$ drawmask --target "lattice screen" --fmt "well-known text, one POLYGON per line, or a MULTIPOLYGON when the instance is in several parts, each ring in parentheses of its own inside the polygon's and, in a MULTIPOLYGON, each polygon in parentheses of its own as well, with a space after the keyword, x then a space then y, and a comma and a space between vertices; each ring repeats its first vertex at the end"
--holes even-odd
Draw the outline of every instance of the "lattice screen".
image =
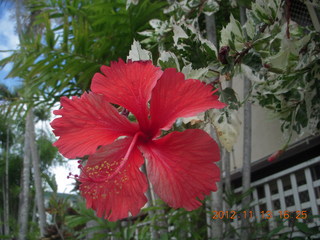
POLYGON ((320 31, 320 0, 291 0, 290 3, 290 16, 292 20, 303 26, 312 26, 318 31, 320 31))
POLYGON ((308 11, 306 4, 299 0, 292 0, 291 2, 290 11, 291 19, 299 24, 303 26, 312 26, 312 24, 313 24, 308 11))
MULTIPOLYGON (((312 218, 311 215, 319 215, 320 209, 320 156, 313 159, 295 166, 286 170, 269 176, 252 183, 252 187, 254 188, 252 195, 252 211, 255 216, 250 220, 260 222, 265 221, 267 222, 265 232, 270 231, 278 226, 277 218, 280 214, 280 211, 288 211, 292 213, 298 211, 307 211, 307 218, 298 220, 296 221, 308 223, 309 228, 310 227, 320 226, 320 218, 312 218), (269 211, 272 213, 272 217, 268 219, 262 217, 261 211, 265 212, 269 211)), ((284 222, 287 228, 280 233, 291 231, 291 227, 293 219, 284 222)), ((241 226, 241 221, 236 218, 232 223, 233 226, 237 228, 241 226)), ((298 232, 294 232, 292 237, 297 236, 301 236, 298 232)), ((235 189, 236 194, 241 192, 241 188, 235 189)), ((241 208, 238 205, 238 210, 241 208)), ((316 239, 320 238, 318 235, 316 239)))

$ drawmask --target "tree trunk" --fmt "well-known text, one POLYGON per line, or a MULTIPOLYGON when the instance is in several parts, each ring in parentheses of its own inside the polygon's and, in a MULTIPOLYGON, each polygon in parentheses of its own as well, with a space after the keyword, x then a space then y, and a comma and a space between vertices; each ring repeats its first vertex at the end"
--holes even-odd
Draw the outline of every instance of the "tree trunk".
MULTIPOLYGON (((248 102, 246 102, 244 108, 244 130, 243 153, 243 157, 242 180, 242 184, 243 188, 242 192, 245 193, 249 191, 251 186, 251 143, 252 145, 251 136, 251 130, 252 132, 251 125, 251 104, 248 102)), ((249 239, 250 235, 249 228, 249 219, 242 219, 242 230, 241 239, 249 239)), ((246 209, 249 210, 250 200, 250 194, 247 195, 247 196, 242 199, 242 209, 246 209)), ((245 91, 245 95, 247 94, 251 86, 250 80, 246 78, 244 80, 245 84, 244 85, 245 87, 248 91, 245 91)))
MULTIPOLYGON (((231 163, 230 165, 231 159, 231 153, 232 151, 233 153, 233 148, 231 152, 229 152, 225 149, 224 162, 225 182, 225 192, 230 192, 231 190, 231 163)), ((227 82, 227 86, 225 87, 232 88, 232 79, 231 79, 227 82)), ((231 206, 226 206, 226 210, 230 209, 231 206)))
POLYGON ((20 199, 19 210, 18 223, 20 228, 19 231, 19 235, 18 239, 21 240, 25 240, 27 232, 28 224, 29 201, 30 174, 30 168, 31 164, 30 157, 31 154, 30 149, 30 133, 31 129, 30 128, 30 124, 32 124, 32 118, 30 111, 31 113, 30 109, 27 114, 26 121, 25 137, 24 144, 23 170, 22 174, 21 185, 20 199))
MULTIPOLYGON (((231 152, 228 152, 225 148, 224 159, 223 157, 224 169, 225 176, 224 181, 224 194, 230 194, 231 192, 231 152)), ((230 219, 226 219, 225 224, 225 231, 226 233, 230 233, 231 229, 231 223, 230 219)), ((229 204, 225 202, 225 211, 230 211, 232 206, 229 206, 229 204)), ((231 79, 227 82, 227 86, 226 87, 232 88, 232 79, 231 79)), ((225 240, 229 240, 231 238, 228 236, 226 236, 225 240)), ((233 153, 233 148, 232 151, 233 153)))
MULTIPOLYGON (((34 202, 32 208, 32 217, 31 221, 34 222, 36 222, 37 205, 36 202, 36 195, 33 200, 34 200, 34 202)), ((34 226, 31 226, 31 227, 30 231, 34 231, 34 226)))
MULTIPOLYGON (((225 180, 225 190, 226 192, 230 192, 231 190, 231 173, 230 175, 231 171, 230 162, 231 161, 230 157, 231 153, 226 150, 225 151, 224 160, 224 164, 225 180)), ((229 207, 231 207, 230 205, 229 207)))
MULTIPOLYGON (((5 190, 5 178, 6 177, 2 176, 2 186, 1 186, 3 190, 2 193, 3 202, 2 200, 3 207, 2 205, 3 209, 5 209, 6 208, 5 201, 6 203, 5 198, 6 198, 4 188, 5 190)), ((3 222, 1 221, 5 222, 5 215, 4 217, 5 213, 4 211, 2 216, 1 214, 0 221, 3 222)), ((4 235, 4 226, 1 226, 0 229, 0 234, 3 235, 4 235)))
MULTIPOLYGON (((150 228, 151 240, 154 240, 159 239, 159 235, 154 226, 156 225, 155 216, 155 211, 151 210, 149 210, 148 213, 149 217, 153 220, 152 221, 150 225, 150 228)), ((146 194, 148 201, 150 207, 154 206, 155 204, 154 196, 152 194, 152 186, 150 182, 149 181, 147 173, 146 166, 144 163, 142 166, 142 171, 146 174, 148 183, 149 186, 147 191, 146 194)))
POLYGON ((210 41, 217 47, 218 47, 217 44, 216 26, 215 19, 215 15, 213 14, 210 16, 205 15, 206 26, 207 38, 210 41))
MULTIPOLYGON (((165 216, 165 212, 164 207, 165 207, 165 203, 163 203, 159 206, 163 208, 156 210, 156 214, 157 216, 156 221, 156 225, 160 228, 158 232, 158 233, 160 237, 164 237, 164 236, 168 235, 168 225, 167 220, 165 216)), ((153 189, 150 190, 153 191, 153 195, 155 200, 155 202, 160 199, 157 195, 157 194, 154 193, 153 189)))
MULTIPOLYGON (((213 211, 219 211, 223 210, 223 206, 222 202, 223 198, 223 194, 222 189, 223 185, 222 183, 222 179, 217 184, 218 189, 216 192, 212 192, 210 196, 211 199, 208 205, 210 206, 212 212, 213 211)), ((211 216, 207 217, 208 223, 211 227, 208 232, 208 238, 221 239, 222 239, 223 235, 223 223, 221 219, 211 219, 212 214, 211 216)), ((213 43, 218 48, 217 44, 215 16, 214 15, 208 16, 206 14, 205 19, 206 23, 207 39, 213 43)), ((215 134, 215 130, 210 126, 210 134, 217 142, 219 141, 215 134)), ((222 173, 222 164, 223 154, 221 154, 221 159, 217 164, 221 172, 222 173)), ((221 175, 221 179, 222 178, 222 174, 221 175)), ((221 153, 223 152, 222 150, 221 153)))
MULTIPOLYGON (((216 192, 212 192, 211 195, 211 211, 222 211, 223 209, 223 202, 222 204, 223 196, 223 184, 222 179, 216 184, 218 189, 216 192)), ((211 224, 211 238, 219 240, 222 239, 223 235, 223 223, 222 219, 212 219, 211 224)), ((224 158, 223 150, 221 150, 221 159, 217 164, 221 172, 221 178, 222 178, 222 173, 221 168, 222 170, 222 162, 224 158)), ((216 132, 212 126, 210 126, 210 134, 213 138, 217 140, 216 132)))
POLYGON ((22 0, 15 0, 15 7, 16 15, 17 31, 19 38, 20 43, 22 39, 22 26, 20 18, 21 16, 21 5, 22 0))
MULTIPOLYGON (((5 235, 9 235, 10 234, 9 221, 9 131, 9 127, 8 125, 7 127, 6 144, 6 148, 5 167, 5 179, 4 200, 5 204, 4 213, 4 233, 5 235)), ((9 125, 9 123, 7 124, 9 125)))
MULTIPOLYGON (((98 222, 94 220, 90 220, 86 223, 86 227, 87 229, 99 226, 98 222)), ((95 231, 91 230, 93 231, 88 231, 88 233, 87 233, 85 238, 86 240, 90 240, 94 239, 95 232, 96 233, 98 233, 98 231, 95 231)))
MULTIPOLYGON (((217 183, 218 190, 216 192, 212 192, 211 195, 211 210, 214 211, 222 211, 223 209, 222 200, 223 196, 222 187, 223 186, 222 181, 221 181, 217 183)), ((213 219, 211 223, 211 237, 213 237, 215 239, 222 239, 223 235, 223 223, 222 219, 213 219)), ((221 170, 222 164, 222 163, 220 160, 217 164, 217 165, 221 170)))
MULTIPOLYGON (((37 147, 35 141, 35 133, 32 108, 27 111, 26 124, 24 150, 23 169, 21 187, 19 209, 19 219, 18 219, 20 228, 19 233, 19 239, 21 240, 26 238, 28 223, 29 197, 30 175, 30 167, 31 163, 30 158, 31 156, 33 160, 34 177, 35 181, 36 195, 36 202, 39 215, 40 224, 40 232, 42 237, 44 236, 46 219, 44 205, 44 201, 42 189, 40 169, 39 168, 39 156, 37 151, 37 147)), ((21 15, 21 10, 22 0, 15 0, 16 6, 16 16, 17 30, 19 38, 20 43, 22 42, 23 38, 22 24, 20 19, 21 15)), ((32 26, 32 21, 29 25, 29 27, 32 26)))
MULTIPOLYGON (((224 156, 223 160, 224 164, 224 171, 225 175, 224 182, 224 193, 226 194, 230 194, 231 192, 231 178, 230 171, 231 173, 230 162, 230 152, 228 152, 225 148, 224 150, 224 156)), ((231 227, 231 223, 230 219, 226 219, 225 226, 225 231, 226 233, 230 233, 231 227)), ((225 203, 225 211, 229 211, 232 210, 228 203, 226 201, 225 203)), ((227 240, 230 239, 228 235, 225 239, 227 240)))
POLYGON ((241 25, 244 25, 246 23, 247 19, 246 12, 246 8, 241 6, 240 7, 240 21, 241 25))
MULTIPOLYGON (((251 154, 252 138, 251 134, 252 130, 252 121, 251 104, 248 100, 244 105, 244 128, 243 151, 243 157, 242 180, 242 184, 243 188, 242 192, 245 193, 249 191, 251 186, 251 154)), ((249 219, 241 219, 241 239, 245 240, 250 239, 249 219)), ((250 95, 251 84, 250 80, 243 75, 244 85, 244 94, 245 98, 249 93, 250 95)), ((249 210, 250 204, 250 194, 242 199, 242 209, 249 210)), ((245 25, 246 19, 245 8, 241 7, 240 8, 241 25, 245 25)))
POLYGON ((36 201, 39 217, 39 225, 41 237, 44 237, 45 233, 46 221, 46 216, 44 204, 44 199, 43 195, 42 182, 40 170, 40 164, 39 155, 36 142, 35 136, 34 119, 32 109, 29 110, 30 118, 30 146, 32 161, 33 167, 34 179, 36 194, 36 201))

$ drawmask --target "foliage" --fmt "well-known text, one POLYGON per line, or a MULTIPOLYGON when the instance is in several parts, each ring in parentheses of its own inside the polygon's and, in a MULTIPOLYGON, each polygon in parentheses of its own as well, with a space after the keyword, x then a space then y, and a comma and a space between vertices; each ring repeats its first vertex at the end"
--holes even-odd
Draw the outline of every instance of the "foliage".
MULTIPOLYGON (((121 227, 119 222, 108 222, 107 220, 97 217, 92 209, 87 209, 83 200, 78 199, 77 204, 77 214, 66 217, 66 226, 71 229, 78 229, 74 233, 78 239, 83 239, 86 235, 90 235, 93 237, 89 239, 97 239, 107 238, 112 236, 116 236, 120 237, 119 235, 124 231, 118 231, 118 228, 121 227), (85 227, 87 223, 92 222, 92 226, 85 227)), ((127 239, 129 238, 124 238, 127 239)))
MULTIPOLYGON (((253 101, 270 110, 283 122, 281 130, 300 133, 306 131, 312 134, 317 134, 320 128, 319 113, 319 34, 313 30, 303 28, 283 17, 286 13, 286 7, 281 0, 266 1, 258 0, 252 3, 247 12, 248 20, 243 28, 233 15, 230 16, 230 21, 221 31, 219 46, 215 46, 205 39, 204 15, 220 14, 220 9, 225 9, 226 5, 217 1, 203 1, 195 0, 175 1, 169 5, 164 1, 153 2, 145 0, 126 5, 125 1, 41 1, 28 1, 28 7, 33 16, 33 28, 42 29, 32 36, 26 30, 22 48, 0 62, 2 67, 11 62, 15 64, 8 77, 23 77, 29 87, 21 96, 25 95, 26 91, 31 93, 33 101, 37 104, 44 102, 52 106, 62 96, 77 95, 88 89, 92 77, 102 64, 106 64, 119 57, 124 59, 128 52, 133 39, 139 40, 151 52, 154 59, 162 68, 175 67, 191 77, 196 77, 220 87, 241 72, 252 80, 254 84, 251 95, 239 103, 235 92, 227 92, 231 97, 224 99, 229 106, 221 112, 227 120, 233 109, 237 109, 247 100, 253 101)), ((250 1, 240 1, 240 6, 249 6, 250 1)), ((221 88, 221 95, 228 90, 221 88)), ((216 127, 217 121, 212 122, 216 127)))
POLYGON ((146 29, 148 21, 155 17, 162 18, 161 9, 167 4, 163 1, 152 3, 148 0, 141 1, 139 5, 132 5, 126 10, 124 1, 63 1, 59 0, 49 1, 28 1, 28 8, 34 17, 33 28, 42 30, 36 34, 26 32, 23 38, 23 47, 17 50, 10 56, 0 61, 1 68, 10 62, 14 64, 12 69, 7 77, 19 77, 23 79, 28 87, 27 92, 35 104, 44 103, 48 106, 52 106, 62 96, 78 95, 89 88, 90 82, 93 75, 102 64, 108 64, 112 60, 126 57, 133 39, 140 39, 138 32, 146 29))
MULTIPOLYGON (((140 33, 146 37, 142 42, 149 48, 155 41, 159 42, 159 58, 158 63, 163 67, 175 67, 181 70, 189 68, 188 72, 197 72, 199 78, 206 82, 220 85, 237 75, 243 74, 253 81, 254 87, 251 91, 251 96, 246 96, 243 102, 239 102, 235 92, 228 88, 222 89, 221 96, 225 93, 230 97, 224 99, 229 107, 221 111, 227 116, 232 115, 233 109, 237 109, 247 100, 253 101, 270 110, 283 122, 281 131, 288 131, 290 136, 293 131, 299 133, 306 131, 312 134, 318 134, 320 128, 319 113, 320 109, 319 100, 319 34, 311 29, 305 29, 291 21, 283 24, 285 8, 282 1, 278 0, 258 1, 252 3, 251 9, 246 11, 248 20, 244 27, 231 14, 230 21, 222 31, 219 51, 211 44, 203 38, 201 26, 199 18, 188 18, 190 9, 187 1, 177 3, 166 12, 170 12, 171 16, 169 21, 154 20, 150 23, 153 30, 140 33), (187 14, 180 9, 187 9, 187 14), (309 34, 305 34, 307 30, 309 34)), ((225 136, 225 138, 234 138, 233 133, 225 136)), ((211 119, 212 123, 217 126, 218 122, 211 119)), ((233 146, 229 143, 227 149, 233 146)))
POLYGON ((40 156, 41 162, 41 166, 42 172, 46 172, 50 166, 52 166, 56 164, 60 164, 64 162, 61 155, 59 155, 57 149, 52 145, 53 141, 46 135, 41 135, 37 140, 38 149, 40 156))
MULTIPOLYGON (((6 158, 8 161, 8 191, 7 193, 4 187, 0 188, 1 197, 5 195, 9 198, 9 204, 5 207, 9 209, 9 216, 10 236, 2 236, 2 238, 10 237, 10 239, 18 235, 19 227, 17 222, 18 216, 19 203, 20 185, 23 162, 22 158, 23 154, 23 138, 25 130, 25 120, 20 116, 25 113, 23 112, 12 115, 5 113, 0 115, 0 139, 1 143, 0 148, 0 173, 1 177, 0 182, 1 186, 4 186, 6 181, 5 178, 6 158)), ((38 139, 39 150, 41 159, 41 165, 43 174, 48 171, 49 166, 58 159, 61 161, 61 157, 58 157, 57 150, 52 145, 52 141, 48 135, 48 134, 43 131, 38 139)), ((3 87, 0 92, 1 94, 1 100, 2 112, 10 109, 12 102, 17 101, 21 96, 15 92, 14 93, 7 91, 7 88, 3 87)), ((31 229, 28 233, 28 239, 38 239, 40 233, 38 223, 31 221, 31 217, 36 220, 36 212, 31 212, 29 216, 30 217, 29 228, 31 229)), ((29 198, 34 200, 35 196, 33 185, 30 185, 30 190, 29 198)), ((0 199, 1 206, 0 211, 2 217, 5 213, 1 207, 5 205, 4 198, 0 199)), ((45 112, 42 108, 39 112, 40 119, 43 119, 45 112)), ((34 208, 35 201, 32 201, 30 209, 34 208)), ((20 103, 23 110, 24 106, 20 103)))
MULTIPOLYGON (((78 214, 66 216, 66 227, 69 229, 74 229, 74 233, 78 237, 75 239, 81 239, 89 234, 94 239, 110 238, 111 236, 122 239, 131 239, 135 237, 139 239, 151 239, 150 230, 151 222, 163 217, 162 215, 156 214, 153 218, 147 214, 149 211, 162 210, 171 230, 168 234, 161 235, 161 239, 170 239, 173 237, 180 237, 184 239, 203 239, 206 235, 207 227, 205 221, 205 212, 203 207, 191 212, 181 209, 176 210, 174 209, 170 209, 161 202, 157 202, 156 206, 144 208, 140 215, 136 219, 130 218, 122 220, 124 221, 113 222, 109 222, 103 219, 96 217, 92 209, 86 209, 84 202, 79 201, 75 209, 78 214), (92 222, 94 226, 83 228, 88 222, 92 222), (193 224, 196 219, 197 224, 193 224)), ((153 227, 158 231, 162 229, 156 225, 153 227)))
POLYGON ((71 216, 77 214, 73 207, 75 200, 76 202, 77 195, 65 194, 61 194, 57 193, 57 184, 54 176, 50 176, 46 174, 43 174, 43 178, 47 180, 46 181, 51 189, 51 191, 44 194, 48 200, 48 204, 46 208, 46 212, 50 217, 48 218, 50 222, 46 227, 46 238, 51 239, 75 239, 75 235, 73 233, 75 229, 71 228, 67 228, 66 221, 67 216, 71 216))
MULTIPOLYGON (((7 112, 23 113, 26 103, 43 104, 48 108, 54 105, 61 96, 79 95, 84 91, 88 90, 92 76, 102 64, 107 65, 118 58, 125 59, 128 54, 130 59, 137 60, 151 59, 163 68, 174 67, 181 71, 189 78, 197 78, 220 89, 219 93, 221 100, 229 104, 226 109, 206 113, 205 120, 215 126, 222 144, 227 150, 231 151, 239 133, 240 122, 237 116, 238 109, 247 101, 252 101, 273 112, 282 122, 282 131, 302 133, 320 134, 320 36, 311 28, 304 28, 291 21, 287 21, 285 1, 276 0, 266 1, 260 0, 252 1, 244 0, 231 2, 246 7, 248 20, 244 26, 240 25, 238 9, 231 7, 229 1, 204 1, 200 0, 162 1, 142 0, 138 1, 110 0, 66 0, 28 1, 28 8, 31 14, 34 32, 29 29, 25 30, 20 49, 13 51, 12 55, 0 61, 0 69, 12 62, 14 67, 7 77, 18 77, 24 79, 26 88, 20 90, 18 95, 11 95, 1 87, 0 106, 7 112), (230 80, 243 74, 252 81, 253 85, 249 95, 240 100, 233 88, 228 87, 230 80), (217 18, 218 42, 216 46, 207 40, 205 16, 213 13, 217 18), (2 104, 4 99, 16 100, 14 105, 2 104), (225 12, 233 12, 230 16, 225 12)), ((150 216, 142 217, 125 227, 107 222, 96 217, 80 203, 74 215, 64 216, 70 204, 56 197, 50 200, 54 222, 67 233, 80 238, 90 232, 96 232, 96 238, 108 237, 111 231, 115 236, 130 239, 137 228, 140 238, 150 238, 150 216), (76 228, 91 220, 96 221, 98 226, 85 230, 76 228), (102 228, 109 231, 101 233, 102 228)), ((173 237, 185 232, 191 233, 193 239, 201 238, 208 227, 203 223, 205 210, 202 208, 190 213, 183 210, 171 210, 155 206, 165 211, 168 222, 175 225, 165 238, 173 237), (201 222, 203 226, 196 226, 195 221, 201 222)), ((50 147, 50 139, 40 137, 38 143, 42 157, 48 159, 43 168, 51 164, 55 151, 50 147)), ((295 222, 296 227, 309 237, 316 233, 304 223, 295 222)), ((256 229, 257 236, 264 230, 266 223, 255 223, 251 228, 256 229)), ((277 228, 269 232, 266 239, 279 234, 283 227, 283 221, 277 228)), ((173 126, 178 129, 195 127, 189 122, 182 124, 173 126)), ((42 120, 46 118, 45 110, 39 108, 36 115, 42 120)), ((1 142, 5 141, 5 127, 0 126, 1 142)), ((9 189, 17 194, 19 190, 16 186, 9 189)), ((19 168, 11 175, 19 176, 19 168)), ((232 235, 240 229, 231 229, 232 235)), ((22 161, 18 158, 12 161, 22 161)), ((283 235, 284 239, 290 235, 283 235)), ((3 163, 0 170, 3 171, 3 163)))
POLYGON ((254 79, 255 85, 252 95, 252 99, 264 107, 273 111, 283 123, 282 126, 282 131, 289 130, 290 135, 294 131, 300 133, 305 129, 312 134, 317 134, 320 128, 319 115, 319 95, 320 90, 319 85, 319 33, 310 29, 306 30, 291 21, 282 25, 283 6, 281 1, 275 0, 269 2, 261 1, 252 4, 252 9, 247 12, 248 20, 243 29, 238 22, 231 17, 231 21, 222 32, 222 40, 221 44, 230 48, 228 55, 228 62, 225 68, 231 69, 230 74, 233 75, 236 68, 232 68, 233 65, 240 65, 242 69, 250 79, 254 79), (304 34, 307 30, 309 34, 304 34))
MULTIPOLYGON (((141 239, 151 239, 150 227, 153 226, 157 232, 163 228, 156 225, 152 225, 152 222, 156 222, 164 216, 168 224, 168 232, 161 235, 161 239, 165 240, 174 238, 183 239, 206 239, 208 227, 206 221, 207 213, 211 219, 212 213, 205 210, 205 205, 194 211, 190 212, 183 209, 171 209, 164 205, 162 201, 157 201, 155 206, 144 208, 139 216, 135 219, 131 218, 116 222, 109 222, 103 219, 96 217, 92 209, 86 209, 84 202, 79 200, 74 208, 74 215, 65 216, 64 228, 68 230, 70 234, 75 234, 77 240, 82 238, 91 233, 92 239, 99 239, 111 237, 111 236, 122 239, 130 239, 134 238, 141 239), (156 211, 159 210, 164 214, 156 214, 152 217, 147 213, 150 211, 156 211), (94 222, 93 226, 85 228, 83 227, 90 221, 94 222)), ((275 219, 277 226, 273 229, 269 231, 270 220, 263 220, 259 222, 254 218, 250 225, 252 235, 250 239, 292 239, 293 234, 299 234, 304 237, 299 238, 295 237, 294 239, 311 239, 320 233, 318 227, 310 227, 307 222, 297 221, 276 217, 275 219)), ((250 208, 241 209, 238 207, 244 197, 252 193, 252 189, 246 193, 238 195, 231 191, 225 195, 227 201, 231 208, 238 212, 247 211, 254 207, 251 202, 250 208)), ((241 228, 236 228, 231 225, 230 219, 224 219, 225 224, 229 226, 228 231, 224 231, 223 238, 230 238, 240 239, 241 228)), ((310 216, 310 218, 319 218, 319 216, 310 216)))

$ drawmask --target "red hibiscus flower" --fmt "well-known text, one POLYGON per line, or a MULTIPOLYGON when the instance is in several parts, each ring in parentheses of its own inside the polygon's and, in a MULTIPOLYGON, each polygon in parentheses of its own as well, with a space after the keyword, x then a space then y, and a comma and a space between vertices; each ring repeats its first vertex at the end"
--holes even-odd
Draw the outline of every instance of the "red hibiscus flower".
POLYGON ((80 98, 76 97, 69 99, 65 97, 61 98, 61 109, 54 111, 54 115, 62 115, 51 123, 55 135, 60 137, 54 144, 65 157, 74 158, 89 155, 86 165, 81 168, 81 174, 79 178, 81 195, 86 199, 87 207, 94 209, 99 217, 104 217, 111 221, 127 217, 130 213, 136 216, 147 201, 145 194, 148 187, 147 177, 139 170, 146 159, 147 176, 153 186, 155 193, 171 207, 192 210, 200 206, 204 196, 217 189, 216 184, 220 177, 219 168, 214 164, 220 157, 218 145, 205 131, 197 129, 192 129, 181 132, 172 132, 160 138, 161 130, 169 130, 178 117, 189 117, 211 108, 222 108, 226 105, 217 100, 219 96, 213 95, 212 86, 204 84, 198 80, 191 79, 185 80, 184 75, 171 68, 163 71, 156 67, 149 61, 126 62, 120 61, 111 63, 111 67, 101 66, 102 74, 98 73, 93 77, 91 88, 92 92, 84 93, 80 98), (126 116, 120 114, 114 106, 109 103, 122 106, 135 116, 138 122, 130 122, 126 116))

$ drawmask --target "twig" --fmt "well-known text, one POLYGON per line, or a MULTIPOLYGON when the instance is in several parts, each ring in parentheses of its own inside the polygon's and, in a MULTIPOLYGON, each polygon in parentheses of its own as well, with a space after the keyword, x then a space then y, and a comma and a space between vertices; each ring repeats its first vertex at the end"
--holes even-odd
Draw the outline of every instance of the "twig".
POLYGON ((186 15, 187 20, 196 10, 197 12, 197 9, 199 9, 198 16, 200 15, 203 10, 204 6, 204 4, 209 0, 201 0, 201 2, 196 6, 192 8, 191 9, 186 15))
POLYGON ((58 214, 54 214, 54 224, 59 235, 62 240, 64 240, 64 237, 61 231, 60 230, 60 229, 57 224, 56 219, 56 215, 58 214))
POLYGON ((286 35, 289 40, 290 38, 290 26, 289 28, 291 15, 290 13, 291 1, 292 0, 286 0, 285 13, 286 20, 287 22, 286 35))
POLYGON ((251 42, 247 42, 246 44, 246 48, 240 52, 237 52, 235 55, 235 64, 240 63, 242 59, 250 50, 251 48, 252 50, 253 44, 251 42))

